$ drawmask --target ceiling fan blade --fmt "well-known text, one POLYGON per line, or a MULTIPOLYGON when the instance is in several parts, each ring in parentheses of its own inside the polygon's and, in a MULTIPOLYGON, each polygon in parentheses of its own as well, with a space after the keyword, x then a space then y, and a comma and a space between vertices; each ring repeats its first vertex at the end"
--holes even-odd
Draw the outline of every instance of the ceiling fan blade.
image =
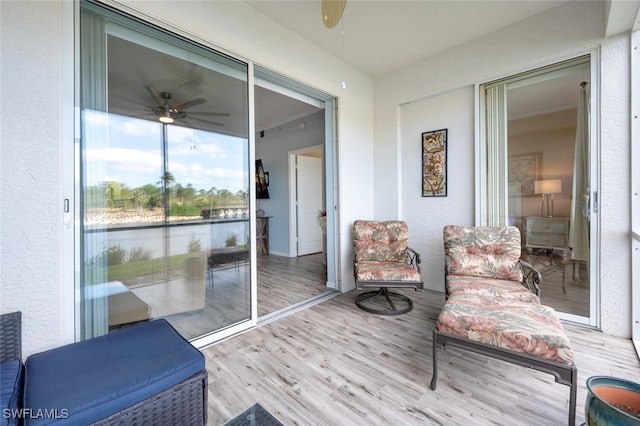
POLYGON ((225 117, 230 117, 231 115, 230 113, 226 112, 198 112, 194 111, 189 113, 190 116, 197 115, 206 116, 225 117))
MULTIPOLYGON (((109 93, 109 96, 113 98, 118 98, 131 103, 134 104, 138 105, 145 108, 149 108, 149 105, 120 95, 114 94, 109 93)), ((124 108, 124 106, 120 105, 118 106, 124 108)), ((126 107, 129 108, 131 107, 126 107)))
POLYGON ((218 127, 222 127, 225 125, 222 123, 220 123, 202 119, 195 117, 189 116, 185 119, 181 119, 184 121, 188 123, 190 121, 198 122, 218 127))
POLYGON ((207 98, 201 97, 200 98, 180 104, 178 104, 174 105, 175 108, 179 110, 183 110, 208 102, 207 98))
POLYGON ((164 106, 164 102, 163 100, 153 88, 149 86, 145 86, 145 88, 157 104, 158 107, 162 107, 164 106))
POLYGON ((155 114, 149 113, 144 113, 146 114, 134 115, 128 116, 132 118, 149 119, 154 119, 154 121, 157 121, 157 117, 155 114))
POLYGON ((144 112, 151 114, 151 107, 146 105, 140 107, 136 106, 116 105, 111 105, 109 108, 109 112, 113 112, 117 114, 126 115, 133 113, 144 112))

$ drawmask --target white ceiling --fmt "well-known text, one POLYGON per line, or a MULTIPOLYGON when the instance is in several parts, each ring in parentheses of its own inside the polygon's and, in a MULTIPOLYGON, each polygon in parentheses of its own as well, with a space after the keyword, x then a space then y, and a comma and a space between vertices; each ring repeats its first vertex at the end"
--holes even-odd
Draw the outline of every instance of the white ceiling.
POLYGON ((567 2, 567 0, 447 0, 348 0, 341 23, 332 29, 327 29, 322 22, 320 0, 277 1, 267 0, 250 0, 244 2, 260 13, 268 17, 371 77, 376 77, 400 69, 451 48, 495 31, 567 2))

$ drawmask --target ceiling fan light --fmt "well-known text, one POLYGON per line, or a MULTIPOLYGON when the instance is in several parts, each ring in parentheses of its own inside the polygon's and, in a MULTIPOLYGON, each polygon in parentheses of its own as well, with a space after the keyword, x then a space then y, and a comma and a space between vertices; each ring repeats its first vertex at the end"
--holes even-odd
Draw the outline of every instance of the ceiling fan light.
POLYGON ((158 117, 159 121, 165 124, 171 124, 175 121, 174 120, 168 113, 167 115, 163 115, 158 117))

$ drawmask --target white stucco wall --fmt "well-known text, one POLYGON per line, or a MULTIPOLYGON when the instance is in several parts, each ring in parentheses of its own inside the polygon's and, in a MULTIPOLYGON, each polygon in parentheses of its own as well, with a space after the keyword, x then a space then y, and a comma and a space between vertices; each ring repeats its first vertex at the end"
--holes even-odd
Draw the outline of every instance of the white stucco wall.
POLYGON ((442 289, 442 227, 449 223, 473 225, 473 195, 468 199, 463 209, 461 202, 474 193, 475 169, 468 164, 475 151, 475 134, 469 134, 471 98, 466 92, 475 85, 587 53, 599 48, 601 60, 600 94, 601 98, 600 133, 602 152, 600 164, 601 178, 601 265, 599 278, 601 283, 601 329, 607 333, 628 337, 631 331, 630 284, 630 213, 629 194, 630 188, 629 165, 630 140, 629 131, 629 34, 604 40, 605 9, 601 2, 571 2, 487 36, 447 51, 407 68, 375 80, 374 126, 375 144, 374 154, 376 199, 375 214, 378 219, 403 218, 409 221, 412 244, 423 253, 423 278, 428 287, 442 289), (449 197, 440 200, 422 199, 419 186, 412 185, 421 170, 409 153, 419 155, 416 137, 419 131, 449 128, 449 147, 455 146, 461 155, 449 157, 449 197), (395 195, 392 189, 402 187, 402 195, 395 195), (455 117, 441 114, 445 111, 454 111, 455 117), (411 115, 406 112, 417 108, 411 115))
MULTIPOLYGON (((42 1, 0 2, 0 59, 2 63, 0 106, 2 110, 0 132, 0 227, 0 312, 19 310, 24 312, 24 356, 74 340, 73 247, 73 226, 63 226, 62 201, 73 187, 73 1, 42 1)), ((340 276, 347 286, 352 285, 350 227, 354 219, 373 214, 373 83, 370 78, 355 70, 271 20, 264 18, 246 5, 238 2, 129 1, 118 5, 164 26, 189 35, 196 40, 238 55, 338 97, 340 188, 340 234, 347 236, 340 241, 341 263, 340 276), (347 81, 348 89, 341 89, 343 78, 347 81)))
POLYGON ((474 187, 469 182, 469 173, 474 170, 474 151, 469 149, 474 137, 474 128, 473 87, 465 87, 449 93, 439 95, 416 101, 400 107, 400 161, 402 168, 401 198, 402 216, 410 225, 410 245, 422 254, 422 263, 423 277, 426 288, 439 291, 444 291, 444 275, 442 250, 435 252, 432 248, 441 246, 443 221, 447 224, 472 223, 474 216, 474 187), (447 128, 448 190, 448 197, 421 197, 422 189, 422 153, 421 136, 423 132, 447 128), (442 217, 434 217, 446 212, 442 217))
POLYGON ((63 130, 61 120, 63 14, 61 5, 53 2, 0 2, 0 50, 1 54, 0 99, 0 312, 23 311, 23 352, 25 356, 32 352, 58 345, 66 339, 65 333, 68 323, 64 318, 62 294, 62 234, 61 137, 63 130))
POLYGON ((600 191, 601 246, 599 255, 601 260, 600 275, 602 304, 600 313, 603 331, 623 336, 630 337, 632 324, 631 307, 631 182, 630 165, 631 161, 630 67, 630 35, 613 38, 604 42, 602 47, 601 72, 600 136, 601 140, 600 167, 601 182, 600 191))

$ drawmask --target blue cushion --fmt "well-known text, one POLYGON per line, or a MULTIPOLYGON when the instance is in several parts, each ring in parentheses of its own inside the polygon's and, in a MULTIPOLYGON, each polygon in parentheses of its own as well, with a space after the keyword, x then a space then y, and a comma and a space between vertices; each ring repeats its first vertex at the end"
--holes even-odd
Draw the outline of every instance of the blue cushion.
POLYGON ((17 410, 22 407, 23 373, 23 366, 21 360, 11 360, 0 364, 0 425, 4 426, 11 425, 17 425, 20 414, 17 410))
POLYGON ((204 369, 204 355, 178 334, 166 320, 156 320, 106 335, 29 356, 25 364, 25 407, 31 408, 33 414, 39 414, 36 410, 50 410, 42 416, 32 415, 25 418, 24 425, 45 425, 57 423, 72 424, 84 424, 98 421, 140 402, 183 381, 204 369))

